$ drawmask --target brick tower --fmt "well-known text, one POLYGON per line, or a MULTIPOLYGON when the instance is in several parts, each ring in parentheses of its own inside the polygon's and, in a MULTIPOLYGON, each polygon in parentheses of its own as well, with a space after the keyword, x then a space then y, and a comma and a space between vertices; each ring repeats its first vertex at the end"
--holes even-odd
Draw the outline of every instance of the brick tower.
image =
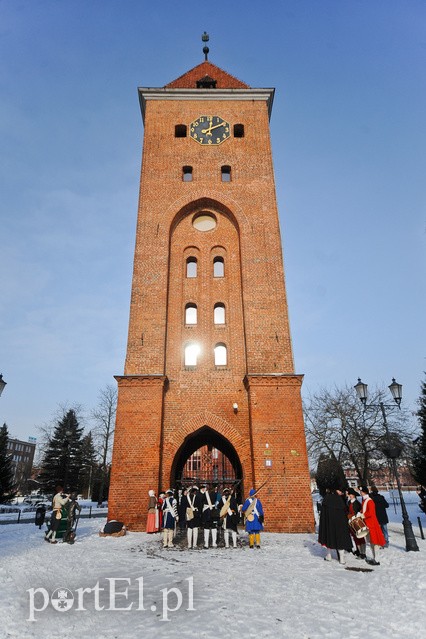
POLYGON ((230 462, 244 494, 268 480, 260 494, 266 513, 266 530, 281 532, 312 531, 314 524, 300 391, 303 377, 294 372, 269 130, 274 90, 252 88, 206 60, 163 88, 139 88, 139 97, 145 129, 125 375, 116 377, 119 391, 109 502, 109 517, 124 521, 132 530, 144 530, 149 489, 164 490, 179 482, 185 462, 197 450, 206 445, 222 452, 230 462))

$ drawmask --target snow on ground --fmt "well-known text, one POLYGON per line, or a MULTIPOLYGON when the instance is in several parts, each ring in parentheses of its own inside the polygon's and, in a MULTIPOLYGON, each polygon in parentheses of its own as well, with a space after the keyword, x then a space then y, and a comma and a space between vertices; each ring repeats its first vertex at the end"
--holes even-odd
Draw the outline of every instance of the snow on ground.
MULTIPOLYGON (((336 560, 330 563, 323 561, 324 550, 318 545, 315 534, 262 534, 262 549, 249 550, 245 532, 239 535, 243 545, 235 549, 162 549, 159 535, 132 532, 121 538, 101 538, 97 535, 102 520, 80 520, 76 543, 51 545, 43 542, 43 532, 33 525, 0 525, 0 637, 27 639, 55 636, 61 639, 135 639, 141 637, 239 638, 245 636, 298 639, 335 638, 363 639, 413 637, 424 636, 426 605, 426 542, 418 538, 417 515, 422 513, 413 505, 411 516, 420 551, 406 553, 401 523, 390 523, 390 547, 380 551, 380 564, 369 573, 346 571, 336 560), (57 589, 67 592, 69 602, 74 597, 73 606, 68 610, 55 610, 53 604, 58 605, 57 589), (42 589, 33 595, 35 609, 46 605, 46 610, 30 614, 31 589, 42 589), (181 591, 182 604, 179 610, 168 612, 167 608, 177 607, 179 593, 171 588, 181 591), (85 594, 79 607, 78 601, 81 588, 92 589, 85 594), (128 588, 127 597, 112 593, 113 583, 118 594, 128 588), (132 609, 127 611, 110 609, 127 607, 132 603, 132 609)), ((347 566, 369 568, 367 564, 350 555, 347 566)))

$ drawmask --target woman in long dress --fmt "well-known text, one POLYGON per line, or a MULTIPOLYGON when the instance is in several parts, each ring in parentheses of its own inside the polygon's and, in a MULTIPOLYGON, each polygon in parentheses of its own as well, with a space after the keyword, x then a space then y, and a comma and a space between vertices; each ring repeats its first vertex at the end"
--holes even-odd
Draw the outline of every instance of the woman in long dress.
POLYGON ((158 516, 158 505, 154 490, 149 490, 148 495, 149 495, 148 510, 147 524, 146 528, 146 532, 150 534, 155 533, 159 531, 158 516))

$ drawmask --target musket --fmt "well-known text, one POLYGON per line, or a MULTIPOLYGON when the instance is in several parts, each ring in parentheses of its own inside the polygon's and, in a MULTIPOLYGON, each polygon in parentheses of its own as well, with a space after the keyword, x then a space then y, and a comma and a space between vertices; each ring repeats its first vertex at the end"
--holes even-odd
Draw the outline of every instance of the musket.
POLYGON ((268 483, 269 479, 266 480, 266 481, 261 484, 261 485, 255 492, 252 496, 253 497, 268 483))
POLYGON ((252 513, 255 507, 255 503, 256 503, 254 499, 255 495, 264 487, 269 480, 266 480, 250 497, 253 501, 251 503, 247 508, 244 513, 245 518, 248 519, 252 513))

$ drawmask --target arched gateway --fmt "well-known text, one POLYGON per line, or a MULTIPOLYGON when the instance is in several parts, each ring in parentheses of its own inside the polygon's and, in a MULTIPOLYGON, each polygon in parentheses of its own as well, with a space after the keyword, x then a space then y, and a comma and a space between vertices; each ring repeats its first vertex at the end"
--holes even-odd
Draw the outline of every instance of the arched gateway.
POLYGON ((294 373, 269 134, 269 121, 274 89, 253 89, 207 61, 161 89, 139 89, 145 134, 127 352, 124 376, 117 376, 119 393, 109 500, 109 516, 124 521, 133 530, 145 529, 148 489, 167 489, 174 484, 208 479, 220 483, 238 482, 242 493, 267 481, 262 493, 268 531, 313 531, 313 517, 300 391, 302 376, 294 373))

